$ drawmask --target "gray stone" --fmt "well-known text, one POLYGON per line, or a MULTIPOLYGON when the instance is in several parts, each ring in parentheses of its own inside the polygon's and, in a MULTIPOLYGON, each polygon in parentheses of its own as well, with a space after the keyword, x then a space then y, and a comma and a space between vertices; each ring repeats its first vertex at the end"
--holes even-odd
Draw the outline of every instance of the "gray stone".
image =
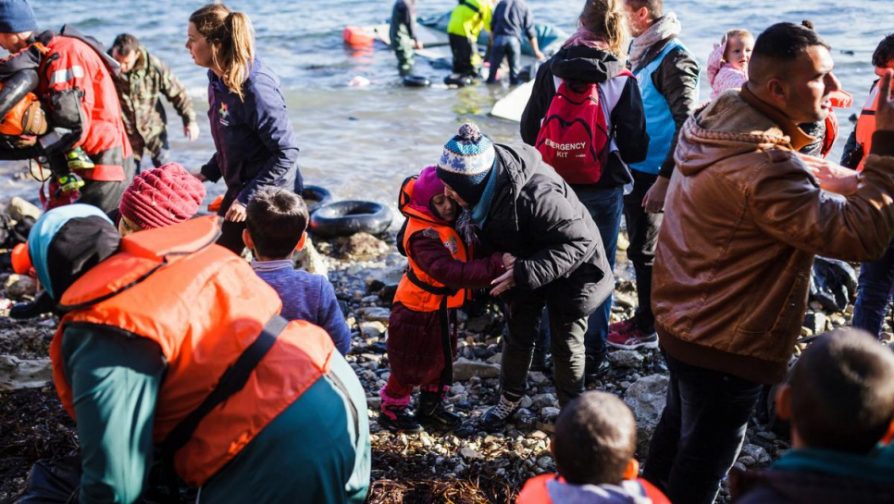
POLYGON ((377 322, 387 324, 390 317, 390 311, 388 308, 380 307, 364 307, 360 309, 360 315, 362 319, 366 321, 377 322))
POLYGON ((819 334, 825 331, 827 319, 824 313, 818 312, 808 312, 805 317, 804 321, 802 325, 810 330, 814 334, 819 334))
POLYGON ((302 269, 310 273, 328 276, 328 267, 322 256, 317 250, 309 235, 305 242, 305 246, 301 249, 292 254, 292 261, 297 269, 302 269))
POLYGON ((370 234, 364 232, 360 232, 348 237, 340 237, 335 240, 335 247, 340 258, 352 261, 361 261, 374 259, 385 254, 389 251, 389 246, 383 241, 370 234))
POLYGON ((635 417, 638 429, 638 451, 644 458, 648 451, 648 445, 665 405, 667 388, 669 379, 666 375, 655 374, 641 378, 627 387, 624 394, 624 401, 631 409, 635 417))
POLYGON ((381 338, 386 332, 386 328, 385 324, 379 321, 373 321, 369 322, 363 322, 359 324, 360 332, 363 338, 367 339, 376 338, 381 338))
POLYGON ((560 413, 560 409, 556 407, 548 406, 550 407, 545 407, 541 409, 541 415, 545 420, 552 421, 557 418, 560 413))
POLYGON ((635 350, 617 350, 619 351, 609 352, 608 357, 609 361, 615 366, 621 368, 637 368, 641 366, 644 360, 644 356, 635 350))
POLYGON ((373 293, 377 292, 386 287, 391 287, 396 288, 400 281, 406 267, 402 263, 401 265, 372 270, 365 280, 367 292, 373 293))
POLYGON ((555 394, 549 393, 543 393, 532 396, 533 406, 536 409, 541 409, 548 406, 553 406, 558 403, 555 394))
POLYGON ((502 353, 496 353, 487 359, 488 364, 489 363, 496 364, 501 364, 502 358, 502 353))
POLYGON ((33 388, 41 388, 52 381, 52 366, 49 358, 35 359, 20 359, 12 355, 0 355, 0 391, 9 391, 33 388))
POLYGON ((495 378, 500 376, 500 366, 495 364, 479 361, 474 361, 461 357, 454 362, 453 367, 453 376, 455 381, 464 381, 469 380, 472 376, 477 376, 481 378, 495 378))
POLYGON ((541 456, 537 461, 537 466, 543 469, 550 469, 553 464, 552 458, 548 456, 541 456))
POLYGON ((37 288, 36 283, 31 277, 22 275, 12 274, 7 279, 5 285, 6 293, 9 298, 16 299, 20 299, 29 296, 35 296, 37 288))
POLYGON ((520 401, 519 403, 519 407, 522 408, 528 409, 532 407, 533 403, 532 399, 531 398, 527 396, 523 396, 520 401))
POLYGON ((544 373, 537 371, 529 372, 529 378, 533 383, 538 384, 542 384, 548 381, 548 379, 544 373))
POLYGON ((460 454, 463 458, 468 459, 482 459, 483 457, 478 451, 473 448, 469 446, 465 446, 460 449, 460 454))
POLYGON ((19 197, 13 197, 8 206, 6 212, 9 217, 19 223, 27 217, 37 220, 41 216, 42 212, 37 206, 19 197))
POLYGON ((381 399, 378 395, 366 396, 367 407, 370 409, 379 410, 381 403, 381 399))
POLYGON ((766 449, 758 445, 752 444, 746 444, 742 447, 740 460, 744 457, 749 457, 759 464, 770 463, 771 458, 766 449))

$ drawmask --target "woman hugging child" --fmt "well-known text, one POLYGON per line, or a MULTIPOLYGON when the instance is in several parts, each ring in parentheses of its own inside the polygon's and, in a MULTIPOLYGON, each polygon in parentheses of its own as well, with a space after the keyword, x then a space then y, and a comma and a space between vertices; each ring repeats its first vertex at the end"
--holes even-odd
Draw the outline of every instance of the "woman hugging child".
MULTIPOLYGON (((435 167, 427 167, 417 176, 406 179, 400 191, 399 210, 408 218, 405 228, 398 237, 400 247, 408 259, 408 266, 398 286, 389 321, 387 348, 391 371, 387 384, 380 392, 381 401, 379 425, 392 431, 416 432, 421 430, 423 425, 451 429, 459 427, 463 421, 445 405, 444 397, 452 381, 452 362, 456 344, 455 309, 462 307, 468 297, 465 289, 487 287, 491 281, 505 271, 503 254, 495 253, 486 258, 472 261, 469 249, 452 226, 458 212, 456 204, 444 194, 444 185, 437 177, 435 167), (417 385, 421 391, 415 416, 409 412, 410 395, 417 385)), ((506 261, 515 260, 507 254, 506 261)))
POLYGON ((708 59, 708 77, 712 90, 712 100, 724 91, 731 89, 739 89, 748 79, 748 66, 754 46, 755 41, 753 36, 748 30, 740 29, 734 29, 727 32, 723 37, 720 44, 715 44, 714 49, 708 59))

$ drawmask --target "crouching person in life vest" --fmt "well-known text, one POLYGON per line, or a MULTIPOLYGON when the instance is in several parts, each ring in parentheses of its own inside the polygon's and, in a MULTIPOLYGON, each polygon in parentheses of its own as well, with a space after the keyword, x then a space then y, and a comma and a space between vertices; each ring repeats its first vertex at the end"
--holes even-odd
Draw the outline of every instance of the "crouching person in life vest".
POLYGON ((365 397, 358 379, 322 329, 304 321, 287 322, 279 316, 280 298, 238 256, 214 244, 220 229, 216 217, 207 217, 120 237, 109 219, 93 206, 74 204, 46 212, 35 224, 29 238, 29 252, 39 278, 62 316, 50 349, 56 388, 65 409, 76 419, 81 448, 81 480, 79 502, 135 502, 145 490, 153 457, 170 466, 183 482, 200 488, 198 502, 364 502, 370 477, 370 449, 365 397))
POLYGON ((39 33, 33 12, 25 0, 10 0, 0 4, 0 47, 14 55, 3 65, 17 74, 28 75, 36 81, 35 93, 46 110, 49 130, 27 146, 19 145, 14 149, 0 149, 0 159, 40 159, 53 173, 45 205, 50 208, 76 200, 97 206, 107 213, 117 208, 121 195, 134 176, 133 156, 124 125, 113 77, 118 71, 118 64, 106 54, 96 41, 64 25, 58 34, 48 30, 39 33))

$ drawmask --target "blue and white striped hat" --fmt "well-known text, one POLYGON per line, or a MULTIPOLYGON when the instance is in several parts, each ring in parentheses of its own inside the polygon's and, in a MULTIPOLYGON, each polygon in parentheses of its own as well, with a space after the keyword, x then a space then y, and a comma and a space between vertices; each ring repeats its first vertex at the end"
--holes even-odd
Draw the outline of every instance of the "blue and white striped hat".
POLYGON ((482 135, 478 127, 471 123, 465 123, 459 129, 458 134, 445 144, 443 152, 439 160, 437 168, 438 177, 465 200, 467 204, 473 205, 477 203, 481 196, 488 176, 495 163, 495 150, 492 141, 486 136, 482 135))

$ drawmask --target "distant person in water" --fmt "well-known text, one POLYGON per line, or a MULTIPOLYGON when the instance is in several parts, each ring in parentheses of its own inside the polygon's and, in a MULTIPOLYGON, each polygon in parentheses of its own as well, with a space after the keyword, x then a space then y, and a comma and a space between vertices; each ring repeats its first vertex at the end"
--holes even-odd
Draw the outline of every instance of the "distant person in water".
POLYGON ((396 0, 392 12, 389 36, 391 44, 396 56, 400 75, 405 76, 412 72, 414 64, 414 51, 424 47, 419 37, 416 20, 416 0, 396 0))
MULTIPOLYGON (((455 75, 461 77, 476 77, 481 61, 477 48, 479 36, 482 30, 491 32, 493 9, 492 0, 460 0, 458 5, 452 11, 447 29, 453 60, 452 70, 455 75)), ((488 41, 488 54, 493 41, 492 36, 488 41)))
POLYGON ((529 40, 535 56, 539 60, 546 58, 540 50, 531 12, 524 0, 501 0, 497 5, 494 11, 492 25, 492 32, 493 44, 490 52, 488 84, 495 83, 498 71, 504 59, 508 59, 510 84, 515 85, 519 83, 519 79, 522 36, 524 35, 529 40))
POLYGON ((145 48, 133 34, 121 33, 115 39, 108 54, 120 64, 121 74, 115 82, 122 109, 124 122, 138 168, 144 155, 151 158, 153 166, 158 167, 167 162, 169 149, 167 131, 167 117, 160 99, 163 94, 182 119, 184 136, 190 141, 195 141, 200 133, 192 103, 186 88, 167 66, 145 48))
POLYGON ((243 251, 242 232, 245 227, 247 203, 262 186, 294 188, 299 194, 303 187, 297 164, 298 149, 296 136, 292 129, 278 78, 255 53, 253 30, 248 15, 234 11, 221 4, 208 4, 190 15, 186 46, 196 64, 209 69, 209 121, 216 152, 196 176, 201 180, 216 181, 223 177, 228 188, 218 212, 225 219, 218 243, 237 253, 243 251))

